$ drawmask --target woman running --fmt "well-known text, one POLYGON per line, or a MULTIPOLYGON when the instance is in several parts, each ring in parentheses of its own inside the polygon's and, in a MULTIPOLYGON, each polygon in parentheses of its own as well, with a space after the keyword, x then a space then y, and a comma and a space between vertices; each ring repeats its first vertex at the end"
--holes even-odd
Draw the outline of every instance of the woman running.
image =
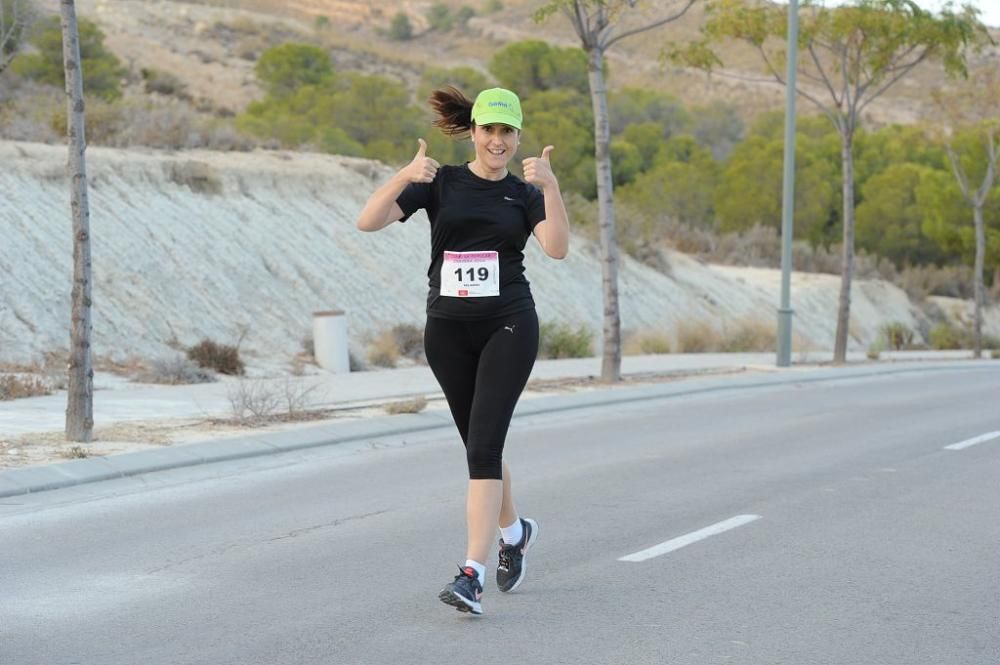
POLYGON ((518 148, 523 116, 518 95, 499 87, 482 91, 473 102, 453 87, 433 91, 429 101, 438 118, 433 124, 450 136, 471 137, 476 157, 465 165, 442 165, 426 155, 427 144, 421 138, 415 158, 370 196, 356 224, 363 231, 377 231, 396 221, 405 222, 417 209, 425 209, 430 220, 431 257, 424 343, 426 358, 443 391, 465 446, 470 480, 467 497, 467 554, 458 576, 440 592, 439 599, 463 612, 482 613, 481 602, 489 550, 498 525, 501 533, 496 583, 502 592, 514 591, 525 577, 525 555, 538 536, 538 523, 518 516, 511 493, 511 473, 501 456, 514 407, 530 375, 538 350, 538 319, 523 264, 523 249, 532 233, 548 256, 561 260, 568 253, 569 219, 548 158, 553 146, 545 146, 540 157, 523 159, 523 181, 506 169, 518 148))

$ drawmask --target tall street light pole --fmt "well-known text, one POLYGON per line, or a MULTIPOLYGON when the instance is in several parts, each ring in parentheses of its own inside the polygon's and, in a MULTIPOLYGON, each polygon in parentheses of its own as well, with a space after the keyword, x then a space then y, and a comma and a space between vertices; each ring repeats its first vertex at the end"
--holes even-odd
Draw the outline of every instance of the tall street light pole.
POLYGON ((778 315, 778 338, 776 363, 778 367, 788 367, 791 362, 791 350, 792 314, 790 292, 790 281, 792 265, 792 243, 794 210, 796 110, 796 89, 798 49, 798 0, 788 0, 788 32, 786 88, 786 110, 784 144, 784 163, 782 217, 782 258, 781 299, 778 315))

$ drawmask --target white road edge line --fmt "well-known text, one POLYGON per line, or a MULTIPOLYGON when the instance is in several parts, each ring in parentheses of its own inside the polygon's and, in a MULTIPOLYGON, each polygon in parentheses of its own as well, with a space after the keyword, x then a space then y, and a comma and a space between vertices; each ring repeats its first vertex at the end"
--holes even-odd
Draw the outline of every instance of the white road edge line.
POLYGON ((959 450, 1000 437, 1000 431, 993 431, 959 442, 945 446, 944 449, 949 450, 959 450))
POLYGON ((619 558, 618 561, 631 562, 641 562, 676 550, 696 542, 752 522, 762 517, 758 515, 747 514, 736 516, 682 536, 670 540, 638 552, 619 558))

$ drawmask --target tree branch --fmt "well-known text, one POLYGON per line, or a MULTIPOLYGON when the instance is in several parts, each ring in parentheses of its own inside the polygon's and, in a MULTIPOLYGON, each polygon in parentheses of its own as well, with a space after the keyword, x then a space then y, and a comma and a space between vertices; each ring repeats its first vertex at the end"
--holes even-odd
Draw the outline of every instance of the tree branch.
POLYGON ((862 112, 869 104, 880 96, 894 84, 918 65, 929 55, 930 49, 926 48, 920 56, 909 63, 905 66, 899 66, 898 72, 891 77, 868 98, 861 105, 858 112, 862 112))
POLYGON ((976 194, 976 206, 982 206, 991 190, 995 181, 997 157, 996 132, 995 128, 991 128, 987 130, 986 143, 988 160, 986 173, 983 180, 976 194))
POLYGON ((946 152, 950 163, 952 167, 953 173, 958 181, 961 192, 967 203, 974 206, 977 204, 969 193, 968 178, 950 142, 946 141, 945 146, 946 152))
POLYGON ((832 82, 827 75, 821 63, 815 50, 813 42, 810 42, 808 49, 812 59, 821 75, 823 83, 825 84, 832 97, 835 104, 839 105, 839 101, 837 99, 837 94, 832 82))
POLYGON ((653 22, 645 26, 626 31, 610 38, 604 45, 606 49, 616 42, 630 36, 656 28, 678 19, 682 16, 689 10, 696 0, 685 0, 685 4, 677 13, 653 22))

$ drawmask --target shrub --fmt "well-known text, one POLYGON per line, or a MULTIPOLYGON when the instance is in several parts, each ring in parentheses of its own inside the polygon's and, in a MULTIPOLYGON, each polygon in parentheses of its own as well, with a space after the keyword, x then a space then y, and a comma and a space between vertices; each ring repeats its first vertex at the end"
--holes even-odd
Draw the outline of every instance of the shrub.
POLYGON ((427 12, 426 17, 431 28, 436 30, 445 31, 449 30, 453 27, 454 19, 451 14, 450 8, 446 4, 438 2, 433 4, 427 12))
POLYGON ((206 163, 187 160, 189 161, 171 163, 168 169, 168 178, 174 183, 186 186, 196 193, 211 195, 219 195, 222 191, 222 181, 217 171, 206 163))
POLYGON ((371 343, 368 348, 367 357, 369 363, 376 366, 392 368, 396 366, 401 355, 397 341, 391 331, 385 331, 377 336, 371 343))
POLYGON ((869 346, 866 354, 868 359, 873 360, 878 360, 883 349, 882 342, 880 341, 875 341, 869 346))
POLYGON ((394 339, 398 348, 400 355, 416 360, 422 360, 424 355, 423 336, 423 329, 418 326, 411 324, 398 324, 391 329, 390 333, 394 339))
POLYGON ((90 455, 83 446, 76 445, 64 450, 60 454, 61 456, 68 459, 85 459, 90 455))
POLYGON ((887 347, 897 351, 912 345, 914 334, 912 330, 905 324, 901 322, 895 321, 884 325, 880 328, 879 335, 880 339, 883 340, 887 347))
POLYGON ((928 296, 933 295, 968 299, 972 299, 973 270, 967 266, 945 266, 927 265, 908 267, 904 268, 896 280, 896 284, 915 300, 922 300, 928 296))
POLYGON ((399 41, 405 41, 410 40, 413 36, 413 29, 408 15, 402 12, 398 12, 391 20, 389 31, 389 37, 394 40, 399 41))
POLYGON ((349 351, 349 368, 350 372, 354 372, 365 371, 367 367, 363 360, 356 355, 353 351, 349 351))
POLYGON ((180 354, 172 356, 154 359, 148 369, 134 376, 133 381, 144 383, 176 385, 213 382, 217 379, 190 358, 180 354))
POLYGON ((235 418, 246 425, 270 419, 278 410, 281 401, 280 394, 263 381, 259 380, 249 381, 241 380, 235 385, 230 387, 227 394, 235 418))
POLYGON ((593 339, 590 331, 585 325, 575 328, 566 324, 558 323, 545 323, 540 326, 540 337, 538 357, 544 359, 571 358, 589 357, 593 356, 593 339))
POLYGON ((705 321, 683 321, 678 324, 676 329, 677 351, 681 353, 694 353, 711 352, 719 350, 722 345, 722 339, 717 330, 705 321))
POLYGON ((402 356, 420 362, 424 361, 423 338, 423 330, 418 326, 411 324, 398 324, 387 330, 383 331, 374 338, 368 349, 368 361, 374 365, 384 367, 395 367, 402 356))
POLYGON ((7 401, 24 398, 48 395, 52 393, 50 385, 42 379, 36 376, 7 375, 0 377, 0 401, 7 401))
POLYGON ((623 352, 624 355, 668 354, 671 353, 671 342, 669 336, 664 333, 657 331, 645 331, 628 337, 624 345, 623 352))
POLYGON ((957 327, 949 323, 943 323, 934 327, 930 332, 929 339, 930 345, 933 349, 944 350, 949 350, 967 348, 969 347, 968 333, 957 327))
POLYGON ((720 350, 724 352, 761 352, 774 350, 776 346, 776 332, 775 325, 758 320, 748 318, 737 321, 734 326, 724 326, 724 330, 720 350))
POLYGON ((146 92, 179 97, 186 98, 186 84, 178 77, 170 73, 152 68, 142 68, 141 74, 146 92))
MULTIPOLYGON (((104 34, 96 24, 86 19, 80 19, 78 23, 81 63, 85 76, 85 91, 87 96, 112 101, 121 97, 121 80, 127 73, 118 58, 104 47, 104 34)), ((21 55, 12 61, 11 68, 17 74, 43 83, 61 88, 65 86, 65 77, 61 23, 58 15, 39 22, 31 41, 38 51, 21 55)))
POLYGON ((201 367, 212 369, 220 373, 230 375, 243 375, 246 367, 240 357, 238 348, 234 346, 219 344, 209 339, 203 339, 199 344, 189 347, 186 352, 187 356, 201 367))
POLYGON ((990 354, 991 359, 1000 359, 1000 349, 993 349, 990 354))

